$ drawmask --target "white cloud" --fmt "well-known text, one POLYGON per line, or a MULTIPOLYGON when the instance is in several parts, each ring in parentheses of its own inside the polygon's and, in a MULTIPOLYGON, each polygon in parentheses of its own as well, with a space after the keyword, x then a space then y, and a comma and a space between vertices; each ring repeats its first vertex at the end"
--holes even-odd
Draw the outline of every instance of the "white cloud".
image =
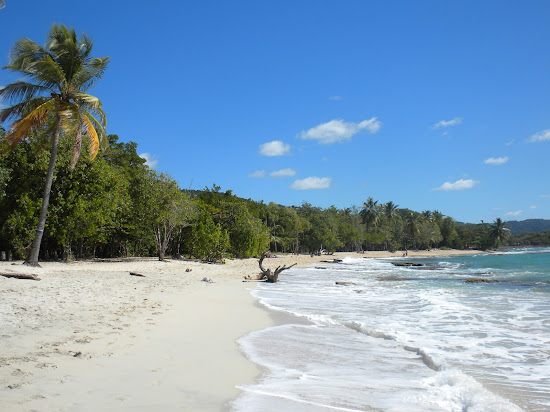
POLYGON ((346 122, 342 120, 332 120, 314 127, 306 131, 302 131, 298 136, 302 139, 309 140, 316 140, 322 144, 328 144, 350 140, 352 136, 364 129, 371 133, 376 133, 381 127, 381 122, 375 117, 370 119, 359 122, 361 123, 346 122))
POLYGON ((550 140, 550 129, 546 129, 533 135, 529 138, 528 142, 538 142, 550 140))
POLYGON ((506 157, 490 158, 489 158, 485 160, 484 161, 485 164, 494 165, 500 165, 504 164, 508 162, 509 158, 508 156, 504 156, 506 157))
POLYGON ((275 177, 291 177, 296 175, 296 170, 295 170, 291 168, 284 168, 286 169, 281 169, 277 171, 274 171, 270 173, 270 176, 275 177))
POLYGON ((469 179, 460 179, 455 182, 451 183, 452 182, 447 182, 443 183, 440 187, 432 189, 434 190, 455 191, 468 189, 472 188, 477 184, 480 182, 475 180, 469 179))
POLYGON ((463 118, 461 118, 458 117, 451 120, 445 121, 447 120, 442 120, 432 126, 432 128, 436 129, 441 127, 445 127, 454 126, 459 124, 462 123, 463 118))
POLYGON ((290 145, 286 144, 278 140, 276 140, 260 145, 259 150, 260 154, 264 156, 272 156, 270 157, 278 156, 282 156, 290 152, 290 145))
POLYGON ((541 197, 544 198, 550 198, 550 194, 542 194, 541 197))
POLYGON ((250 178, 264 178, 266 175, 266 171, 264 170, 258 170, 246 175, 250 178))
POLYGON ((505 213, 504 216, 511 216, 513 217, 521 215, 523 211, 521 210, 517 210, 519 211, 513 211, 505 213))
POLYGON ((150 153, 146 152, 139 155, 142 158, 146 160, 145 165, 146 165, 152 169, 155 169, 158 163, 158 160, 155 155, 151 155, 150 153))
POLYGON ((536 209, 537 207, 537 205, 532 205, 531 204, 530 209, 536 209))
POLYGON ((343 98, 340 96, 331 96, 330 95, 329 100, 338 101, 339 101, 343 98))
POLYGON ((514 142, 514 140, 511 140, 505 143, 506 146, 511 146, 514 142))
POLYGON ((292 189, 297 190, 306 190, 325 189, 329 188, 331 184, 332 179, 329 177, 325 177, 321 178, 317 177, 306 177, 308 178, 296 180, 291 186, 292 189))

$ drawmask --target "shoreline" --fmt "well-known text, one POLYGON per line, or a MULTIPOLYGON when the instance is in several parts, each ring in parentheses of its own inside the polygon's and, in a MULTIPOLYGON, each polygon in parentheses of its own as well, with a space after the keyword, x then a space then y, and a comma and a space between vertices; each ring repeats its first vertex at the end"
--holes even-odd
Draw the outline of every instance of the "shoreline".
MULTIPOLYGON (((44 262, 41 268, 30 268, 17 262, 0 262, 0 272, 36 274, 42 279, 37 281, 0 277, 0 344, 3 349, 0 355, 0 411, 50 410, 54 411, 137 410, 191 410, 212 411, 226 410, 241 391, 235 386, 255 383, 262 371, 239 351, 237 340, 248 333, 279 324, 292 323, 292 316, 265 309, 249 291, 256 284, 242 281, 244 276, 259 274, 258 259, 227 260, 225 264, 206 264, 187 260, 161 262, 154 258, 132 258, 108 262, 81 261, 70 263, 44 262), (144 277, 129 276, 129 272, 141 273, 144 277), (212 283, 202 281, 206 276, 212 283)), ((300 267, 349 256, 362 258, 401 257, 403 252, 374 252, 356 253, 338 252, 331 256, 287 255, 268 259, 263 263, 268 268, 295 263, 300 267)), ((409 251, 408 258, 482 253, 478 251, 431 250, 417 252, 409 251)))

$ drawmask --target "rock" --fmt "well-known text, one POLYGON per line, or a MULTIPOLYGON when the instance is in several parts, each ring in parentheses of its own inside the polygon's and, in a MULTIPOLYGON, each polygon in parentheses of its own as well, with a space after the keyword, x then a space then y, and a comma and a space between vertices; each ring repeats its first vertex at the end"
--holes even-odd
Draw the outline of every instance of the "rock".
POLYGON ((391 262, 394 266, 411 267, 416 267, 425 266, 424 264, 415 262, 391 262))
POLYGON ((464 281, 467 283, 491 283, 498 282, 497 280, 493 280, 481 278, 471 278, 464 281))
POLYGON ((356 283, 343 281, 338 281, 334 283, 337 285, 341 285, 345 286, 352 285, 357 285, 356 283))

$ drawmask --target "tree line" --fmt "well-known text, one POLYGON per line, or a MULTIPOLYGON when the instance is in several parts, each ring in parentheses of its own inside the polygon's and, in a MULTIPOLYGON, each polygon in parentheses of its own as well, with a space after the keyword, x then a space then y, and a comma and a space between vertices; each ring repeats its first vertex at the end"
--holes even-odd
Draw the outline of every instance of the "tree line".
MULTIPOLYGON (((493 224, 459 224, 452 218, 437 211, 417 212, 397 206, 394 202, 380 203, 369 197, 362 205, 341 209, 335 207, 321 208, 304 202, 301 206, 286 206, 241 198, 215 185, 200 191, 182 190, 173 178, 149 168, 138 154, 136 142, 122 143, 116 135, 109 135, 107 147, 93 160, 87 155, 88 148, 83 146, 83 155, 76 165, 72 165, 72 139, 61 139, 40 255, 41 259, 105 258, 133 256, 183 256, 218 262, 225 257, 258 257, 267 250, 290 253, 313 253, 341 251, 428 249, 432 248, 485 249, 497 246, 506 239, 506 231, 500 218, 493 224)), ((0 250, 11 251, 15 258, 26 258, 35 235, 35 228, 41 206, 42 189, 49 163, 49 153, 40 149, 45 139, 38 136, 20 143, 14 150, 6 150, 7 141, 2 140, 0 150, 0 250)))

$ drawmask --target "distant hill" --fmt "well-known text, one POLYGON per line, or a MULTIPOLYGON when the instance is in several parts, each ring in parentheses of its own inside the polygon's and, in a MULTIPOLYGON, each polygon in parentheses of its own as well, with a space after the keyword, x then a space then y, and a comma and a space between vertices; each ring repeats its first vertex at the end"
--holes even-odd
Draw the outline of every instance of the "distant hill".
POLYGON ((529 232, 542 232, 550 230, 550 220, 544 219, 529 219, 521 221, 507 221, 505 226, 510 229, 511 233, 515 235, 517 234, 529 232))

